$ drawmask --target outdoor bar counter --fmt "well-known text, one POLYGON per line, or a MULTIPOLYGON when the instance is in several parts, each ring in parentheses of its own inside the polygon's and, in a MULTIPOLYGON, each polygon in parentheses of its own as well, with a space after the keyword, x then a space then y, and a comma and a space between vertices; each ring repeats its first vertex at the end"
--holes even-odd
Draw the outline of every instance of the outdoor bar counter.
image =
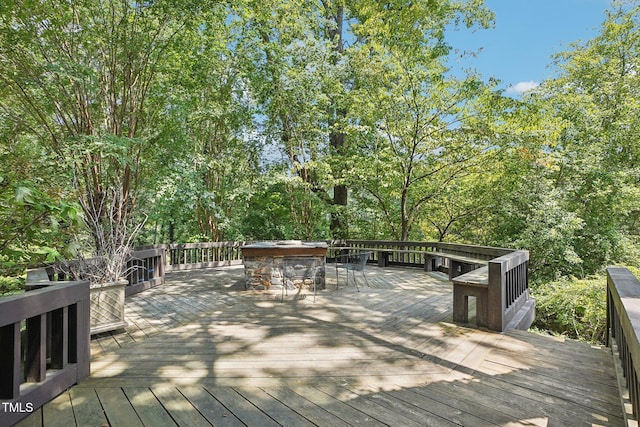
POLYGON ((269 289, 273 285, 280 287, 283 283, 283 277, 292 281, 302 282, 312 286, 315 279, 317 288, 325 288, 325 270, 327 247, 327 242, 305 242, 297 240, 288 240, 286 241, 252 243, 241 247, 247 289, 269 289))

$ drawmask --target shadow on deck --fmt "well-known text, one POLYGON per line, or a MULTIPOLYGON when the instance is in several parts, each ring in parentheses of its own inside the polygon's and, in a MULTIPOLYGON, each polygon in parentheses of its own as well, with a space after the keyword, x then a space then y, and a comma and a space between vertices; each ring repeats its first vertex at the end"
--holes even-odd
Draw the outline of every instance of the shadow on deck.
POLYGON ((280 300, 280 291, 243 291, 241 267, 175 273, 169 275, 167 284, 128 298, 126 308, 129 325, 125 331, 101 336, 92 341, 92 377, 69 390, 23 421, 21 425, 67 426, 112 425, 184 426, 235 425, 332 425, 453 425, 476 426, 503 425, 621 425, 623 421, 611 350, 518 331, 503 334, 451 323, 452 284, 436 275, 416 269, 370 268, 367 274, 371 287, 336 289, 334 272, 329 268, 326 290, 319 291, 315 304, 309 291, 280 300))

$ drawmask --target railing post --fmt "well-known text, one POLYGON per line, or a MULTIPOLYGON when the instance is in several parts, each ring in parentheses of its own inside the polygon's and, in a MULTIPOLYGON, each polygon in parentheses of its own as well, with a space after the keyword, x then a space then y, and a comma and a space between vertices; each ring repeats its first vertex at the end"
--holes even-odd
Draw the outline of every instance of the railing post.
POLYGON ((506 298, 505 276, 503 270, 503 262, 491 260, 488 264, 488 327, 493 330, 498 331, 503 331, 505 327, 504 316, 506 308, 506 298))
POLYGON ((0 327, 0 347, 3 351, 0 351, 0 399, 7 400, 15 399, 19 395, 21 379, 20 376, 20 354, 21 350, 20 321, 0 327))
POLYGON ((90 375, 90 303, 88 297, 86 300, 82 300, 69 307, 69 363, 77 363, 77 373, 78 381, 90 375))

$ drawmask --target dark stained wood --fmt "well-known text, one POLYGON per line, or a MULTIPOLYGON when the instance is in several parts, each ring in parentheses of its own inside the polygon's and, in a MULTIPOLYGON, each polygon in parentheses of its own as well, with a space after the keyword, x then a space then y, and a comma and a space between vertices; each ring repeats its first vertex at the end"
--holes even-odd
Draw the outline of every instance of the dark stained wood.
POLYGON ((43 314, 27 319, 26 320, 26 351, 24 368, 27 382, 39 382, 44 380, 46 375, 46 348, 47 314, 43 314))
POLYGON ((69 335, 68 314, 68 306, 66 306, 53 311, 52 311, 50 316, 51 322, 51 369, 63 369, 67 366, 69 357, 68 353, 69 347, 68 333, 69 335))
MULTIPOLYGON (((610 350, 522 331, 500 333, 452 323, 452 284, 420 269, 372 268, 366 270, 370 285, 357 292, 353 286, 336 290, 334 271, 327 269, 328 289, 319 292, 315 304, 311 298, 280 301, 280 292, 244 291, 240 281, 244 270, 240 267, 205 271, 172 273, 165 286, 152 289, 128 299, 127 312, 129 326, 126 331, 102 335, 92 341, 92 376, 66 394, 74 407, 73 393, 95 393, 110 423, 132 419, 127 425, 293 425, 396 425, 463 426, 518 425, 592 425, 617 426, 623 423, 610 350)), ((44 412, 44 426, 53 426, 48 417, 44 412)))
POLYGON ((616 357, 620 359, 621 365, 618 370, 623 374, 628 393, 626 401, 630 403, 633 418, 638 419, 640 415, 640 342, 638 337, 640 333, 640 315, 637 309, 638 298, 640 297, 640 282, 628 269, 619 267, 609 267, 607 271, 607 344, 615 350, 616 357))
POLYGON ((15 424, 30 413, 25 408, 37 409, 88 375, 90 370, 89 363, 88 305, 89 301, 89 282, 60 283, 20 294, 3 298, 0 302, 0 346, 4 349, 0 354, 0 398, 7 401, 3 402, 0 422, 6 424, 15 424), (21 372, 21 352, 23 347, 21 329, 23 321, 26 326, 24 348, 25 348, 24 373, 21 372), (69 307, 77 307, 72 309, 75 324, 73 328, 69 328, 68 319, 69 307), (85 303, 87 308, 86 315, 78 316, 78 308, 85 303), (73 338, 69 338, 70 331, 76 334, 73 338), (46 356, 50 357, 48 366, 46 356), (74 362, 69 365, 70 357, 74 362), (71 357, 69 351, 74 352, 71 357))
POLYGON ((9 400, 16 398, 19 394, 19 389, 21 381, 20 374, 20 322, 0 326, 0 346, 3 350, 0 353, 0 399, 9 400))

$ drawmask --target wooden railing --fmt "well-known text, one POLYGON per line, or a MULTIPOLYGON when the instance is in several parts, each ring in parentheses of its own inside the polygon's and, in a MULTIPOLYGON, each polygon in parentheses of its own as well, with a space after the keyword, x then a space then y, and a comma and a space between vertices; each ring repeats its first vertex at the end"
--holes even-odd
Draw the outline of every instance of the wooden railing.
POLYGON ((129 283, 125 290, 126 297, 158 285, 164 284, 165 280, 166 260, 166 250, 162 247, 151 247, 149 248, 136 248, 132 253, 127 265, 127 272, 126 279, 129 283))
POLYGON ((167 252, 167 271, 184 270, 226 266, 242 264, 242 256, 240 247, 249 242, 204 242, 200 243, 172 244, 163 246, 167 252))
MULTIPOLYGON (((473 293, 484 298, 488 314, 487 325, 491 330, 502 331, 510 329, 526 329, 532 324, 535 314, 535 300, 529 295, 528 276, 529 253, 523 250, 438 242, 411 242, 356 240, 330 241, 330 247, 372 251, 368 262, 379 263, 382 254, 388 258, 388 265, 424 267, 428 255, 434 253, 444 254, 478 260, 488 261, 488 268, 484 274, 486 279, 484 284, 472 284, 479 289, 473 293)), ((330 250, 328 257, 334 257, 339 253, 340 249, 330 250)), ((442 256, 445 268, 449 267, 447 258, 442 256)))
MULTIPOLYGON (((432 251, 433 244, 429 242, 410 242, 388 241, 356 240, 348 240, 344 241, 329 241, 330 247, 349 247, 357 250, 359 249, 371 251, 370 257, 368 262, 379 264, 382 251, 387 250, 392 250, 388 255, 389 265, 416 266, 421 266, 425 263, 423 257, 420 252, 432 251), (400 250, 408 251, 403 253, 400 250)), ((335 254, 330 250, 329 257, 335 257, 335 254)))
MULTIPOLYGON (((328 243, 333 247, 341 247, 346 246, 355 249, 363 249, 372 250, 371 256, 369 262, 379 263, 379 252, 384 251, 386 249, 391 251, 388 256, 390 265, 412 266, 421 267, 424 265, 424 257, 420 252, 445 252, 449 254, 485 260, 489 260, 514 252, 514 249, 501 248, 450 243, 441 242, 391 241, 359 240, 345 240, 341 241, 332 241, 328 243)), ((329 257, 335 256, 330 250, 329 257)))
POLYGON ((640 375, 640 312, 639 308, 640 294, 640 283, 628 269, 619 267, 609 267, 607 271, 607 345, 617 350, 621 363, 623 377, 624 375, 634 418, 638 419, 640 408, 640 383, 638 379, 640 375))
POLYGON ((511 329, 527 329, 533 322, 535 314, 535 301, 529 296, 528 277, 528 267, 529 255, 528 251, 518 250, 490 260, 488 264, 488 327, 493 330, 500 331, 511 329))
POLYGON ((89 283, 85 281, 60 283, 21 294, 0 299, 0 425, 12 425, 74 384, 87 377, 90 371, 89 326, 89 283))
MULTIPOLYGON (((163 245, 136 248, 132 251, 126 265, 125 278, 128 282, 125 292, 126 297, 131 295, 161 284, 165 283, 166 261, 166 251, 163 245)), ((50 281, 69 281, 81 276, 81 268, 77 268, 79 261, 68 261, 66 262, 52 265, 47 267, 46 270, 50 281)), ((92 259, 82 261, 82 263, 91 263, 92 259)), ((80 277, 82 280, 86 277, 80 277)))

